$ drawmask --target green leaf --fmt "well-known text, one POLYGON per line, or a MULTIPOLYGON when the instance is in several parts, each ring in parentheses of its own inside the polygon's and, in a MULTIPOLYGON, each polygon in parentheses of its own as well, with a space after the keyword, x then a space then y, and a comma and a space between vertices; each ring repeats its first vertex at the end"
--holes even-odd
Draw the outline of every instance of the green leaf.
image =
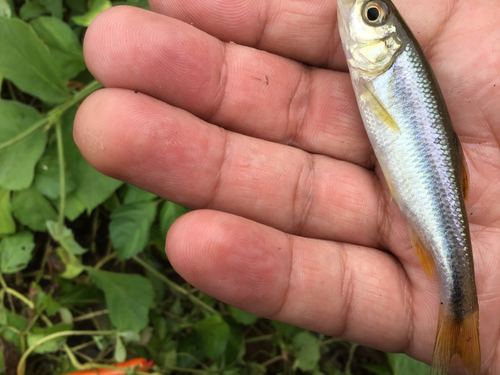
POLYGON ((61 74, 61 70, 60 66, 41 39, 37 36, 32 27, 28 24, 18 19, 14 19, 0 18, 0 59, 0 71, 21 90, 37 97, 48 103, 59 103, 68 98, 69 94, 64 80, 61 74))
POLYGON ((21 19, 25 20, 26 21, 30 19, 38 17, 47 12, 46 8, 39 2, 35 0, 33 1, 27 2, 22 5, 19 12, 21 19))
POLYGON ((76 241, 73 234, 72 230, 64 226, 60 227, 56 221, 48 220, 46 223, 47 228, 52 237, 55 241, 59 242, 62 247, 66 250, 76 255, 82 254, 86 252, 87 250, 80 246, 76 241))
MULTIPOLYGON (((54 333, 66 331, 73 329, 71 324, 59 324, 53 326, 44 328, 38 327, 34 327, 28 335, 28 343, 29 347, 33 346, 39 341, 49 335, 54 333)), ((34 353, 43 354, 43 353, 54 352, 58 350, 64 345, 66 341, 66 337, 59 337, 48 341, 42 344, 34 349, 34 353)))
POLYGON ((148 240, 150 228, 156 216, 156 210, 158 202, 145 201, 123 206, 117 209, 111 216, 111 222, 109 227, 110 233, 110 237, 115 247, 117 253, 120 259, 127 259, 143 250, 148 240))
MULTIPOLYGON (((35 165, 43 153, 46 143, 47 135, 40 129, 27 136, 23 140, 5 148, 0 151, 0 186, 12 190, 19 190, 27 188, 32 184, 35 165)), ((0 100, 0 138, 0 144, 10 140, 21 133, 26 130, 41 117, 38 111, 26 105, 15 102, 0 100)), ((1 63, 4 53, 0 53, 0 71, 2 70, 1 63)), ((3 51, 1 46, 2 41, 0 36, 0 51, 3 51)), ((0 35, 1 30, 2 18, 0 18, 0 35)))
POLYGON ((230 336, 227 347, 224 353, 225 357, 226 363, 232 363, 238 359, 242 359, 245 355, 246 349, 244 342, 243 332, 242 327, 234 323, 229 325, 230 327, 230 336))
POLYGON ((388 358, 393 370, 394 375, 428 375, 431 367, 406 355, 401 353, 388 353, 388 358))
POLYGON ((197 323, 194 327, 194 329, 200 338, 204 355, 209 358, 214 359, 218 358, 226 349, 230 336, 230 329, 228 324, 223 320, 222 316, 218 314, 207 318, 197 323))
POLYGON ((8 2, 5 0, 0 0, 0 17, 3 17, 10 18, 12 14, 12 9, 8 2))
POLYGON ((114 358, 116 362, 122 362, 126 360, 126 358, 127 354, 126 349, 119 335, 116 335, 116 341, 114 353, 114 358))
MULTIPOLYGON (((42 157, 38 162, 35 168, 35 184, 38 190, 44 195, 50 199, 56 199, 60 197, 60 174, 58 157, 57 144, 54 144, 48 147, 42 157)), ((72 172, 66 166, 65 171, 65 186, 66 194, 68 194, 75 190, 76 186, 75 179, 72 172)))
POLYGON ((46 220, 57 220, 57 213, 47 199, 40 194, 36 188, 33 186, 28 189, 13 193, 12 204, 12 211, 15 217, 23 224, 36 231, 46 231, 46 220))
POLYGON ((74 193, 86 208, 89 213, 92 210, 112 195, 115 190, 124 183, 120 181, 106 176, 97 171, 85 160, 81 154, 71 156, 68 155, 68 169, 71 164, 72 166, 77 185, 77 188, 74 193))
POLYGON ((126 191, 124 199, 124 204, 127 205, 133 203, 146 201, 150 201, 156 198, 157 196, 151 193, 139 188, 132 185, 127 184, 126 189, 126 191))
MULTIPOLYGON (((71 221, 73 221, 81 215, 85 211, 85 207, 79 198, 73 193, 66 196, 65 207, 65 216, 71 221)), ((54 200, 56 201, 52 201, 53 205, 59 209, 59 200, 54 200)))
POLYGON ((304 371, 312 371, 318 364, 320 357, 320 347, 319 340, 309 332, 301 332, 294 337, 293 341, 293 345, 295 353, 295 361, 293 367, 294 370, 298 368, 304 371))
POLYGON ((178 218, 189 211, 184 207, 168 201, 166 201, 162 208, 160 214, 160 226, 163 237, 165 237, 170 227, 174 222, 178 218))
POLYGON ((80 16, 75 16, 71 19, 78 25, 86 27, 90 25, 91 22, 98 14, 113 6, 109 0, 95 0, 92 4, 88 12, 80 16))
POLYGON ((55 58, 59 63, 64 73, 64 78, 67 80, 73 78, 86 68, 83 56, 82 46, 77 36, 68 24, 56 18, 50 17, 40 17, 30 22, 30 23, 38 35, 45 43, 49 48, 55 58))
POLYGON ((259 318, 258 316, 249 313, 236 308, 230 305, 228 305, 228 309, 231 315, 237 322, 242 324, 245 325, 250 325, 256 322, 259 318))
POLYGON ((65 266, 65 271, 58 276, 63 278, 70 279, 74 278, 80 274, 84 269, 84 268, 80 262, 72 252, 66 250, 62 247, 56 247, 56 253, 61 261, 65 266))
POLYGON ((134 331, 139 331, 145 327, 148 323, 148 312, 153 302, 154 293, 150 282, 145 278, 136 274, 121 274, 87 268, 87 271, 90 277, 98 287, 104 291, 107 305, 108 306, 110 319, 114 326, 120 330, 125 331, 129 330, 134 331))
POLYGON ((0 237, 7 234, 11 234, 15 232, 16 226, 12 214, 11 204, 10 197, 11 191, 0 188, 0 237))
POLYGON ((31 259, 31 254, 35 246, 33 234, 28 231, 24 231, 10 236, 6 236, 0 243, 0 269, 2 273, 9 274, 22 270, 26 267, 31 259))
POLYGON ((280 322, 276 321, 272 321, 271 323, 274 327, 276 331, 286 338, 291 338, 295 336, 301 332, 305 332, 307 331, 303 329, 295 326, 280 322))
POLYGON ((40 0, 42 4, 52 15, 53 16, 59 19, 62 19, 63 11, 63 7, 62 0, 40 0))

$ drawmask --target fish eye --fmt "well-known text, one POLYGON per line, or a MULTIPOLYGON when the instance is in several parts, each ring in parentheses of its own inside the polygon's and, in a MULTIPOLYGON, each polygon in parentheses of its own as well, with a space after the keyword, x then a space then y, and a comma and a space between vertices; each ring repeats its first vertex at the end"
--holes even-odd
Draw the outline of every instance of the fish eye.
POLYGON ((363 17, 368 24, 375 25, 382 25, 386 20, 389 13, 389 9, 385 5, 385 4, 373 1, 370 1, 364 6, 363 11, 363 17))

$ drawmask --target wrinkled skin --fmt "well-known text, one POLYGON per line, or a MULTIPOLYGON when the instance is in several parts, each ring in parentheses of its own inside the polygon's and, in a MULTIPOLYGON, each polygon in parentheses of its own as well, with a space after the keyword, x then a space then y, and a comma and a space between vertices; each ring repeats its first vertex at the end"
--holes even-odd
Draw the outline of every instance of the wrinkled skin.
MULTIPOLYGON (((173 267, 191 284, 221 300, 246 311, 388 351, 402 351, 429 364, 432 356, 438 313, 438 282, 427 278, 411 248, 404 220, 390 196, 369 144, 355 102, 337 30, 335 1, 151 0, 151 12, 129 7, 115 7, 101 14, 89 27, 84 46, 86 63, 96 78, 107 87, 86 98, 76 116, 74 138, 87 160, 99 171, 196 210, 178 219, 168 232, 166 250, 173 267)), ((483 374, 499 374, 500 288, 500 34, 498 1, 399 0, 395 3, 421 43, 438 77, 469 166, 470 192, 467 204, 471 229, 479 303, 483 374)), ((464 374, 457 361, 453 374, 464 374)))

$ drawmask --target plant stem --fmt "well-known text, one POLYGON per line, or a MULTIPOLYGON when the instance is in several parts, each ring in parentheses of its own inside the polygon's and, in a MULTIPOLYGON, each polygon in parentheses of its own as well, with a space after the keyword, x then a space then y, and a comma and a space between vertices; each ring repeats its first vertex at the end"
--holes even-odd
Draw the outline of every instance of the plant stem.
POLYGON ((354 357, 354 353, 358 345, 353 343, 351 346, 349 353, 348 361, 347 361, 345 369, 345 374, 347 375, 351 375, 351 371, 350 367, 354 357))
POLYGON ((23 295, 14 289, 8 287, 0 274, 0 282, 6 293, 16 297, 25 303, 30 309, 34 309, 34 304, 23 295))
POLYGON ((25 375, 26 361, 28 357, 36 348, 45 343, 51 340, 59 337, 74 336, 81 336, 85 335, 87 336, 108 335, 112 335, 116 334, 116 330, 109 330, 105 331, 65 331, 59 332, 46 336, 38 341, 33 345, 28 348, 23 354, 18 364, 17 369, 17 375, 25 375))
POLYGON ((252 343, 256 342, 263 341, 271 340, 274 336, 273 334, 268 334, 270 335, 266 335, 254 337, 249 338, 244 341, 247 343, 252 343))
POLYGON ((65 213, 66 194, 65 187, 65 163, 63 143, 61 127, 61 118, 59 117, 57 121, 55 126, 56 130, 57 146, 58 156, 59 169, 60 187, 60 200, 59 209, 58 226, 58 230, 62 237, 64 223, 65 213))
MULTIPOLYGON (((3 289, 1 292, 1 297, 0 301, 3 301, 3 296, 7 291, 8 287, 4 279, 3 278, 1 272, 0 274, 0 284, 1 284, 3 289)), ((12 312, 16 313, 15 306, 13 302, 11 294, 7 293, 7 297, 9 301, 9 302, 12 312)))
POLYGON ((47 125, 51 125, 57 122, 64 112, 71 108, 74 105, 82 100, 94 91, 102 87, 102 86, 98 81, 93 81, 77 93, 68 101, 57 106, 47 113, 44 117, 37 121, 30 127, 7 141, 0 143, 0 150, 13 145, 23 140, 37 130, 47 125))
POLYGON ((220 313, 196 297, 191 294, 183 288, 172 281, 163 275, 148 264, 137 256, 133 256, 133 258, 136 262, 140 264, 150 272, 163 281, 173 290, 189 298, 193 303, 198 305, 208 311, 214 314, 218 314, 220 313))

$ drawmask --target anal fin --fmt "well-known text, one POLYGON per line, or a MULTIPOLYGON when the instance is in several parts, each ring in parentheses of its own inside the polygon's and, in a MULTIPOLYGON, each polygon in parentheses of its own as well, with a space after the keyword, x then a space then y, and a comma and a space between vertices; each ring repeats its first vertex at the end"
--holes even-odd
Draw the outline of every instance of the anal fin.
POLYGON ((463 364, 469 375, 479 375, 481 363, 479 336, 479 316, 478 309, 459 321, 446 311, 442 304, 439 314, 438 327, 432 363, 431 375, 446 375, 447 370, 454 355, 458 355, 461 359, 463 364))
POLYGON ((415 252, 418 258, 420 263, 429 279, 433 280, 433 270, 436 268, 434 260, 430 252, 423 243, 419 237, 412 228, 408 226, 410 241, 415 252))

